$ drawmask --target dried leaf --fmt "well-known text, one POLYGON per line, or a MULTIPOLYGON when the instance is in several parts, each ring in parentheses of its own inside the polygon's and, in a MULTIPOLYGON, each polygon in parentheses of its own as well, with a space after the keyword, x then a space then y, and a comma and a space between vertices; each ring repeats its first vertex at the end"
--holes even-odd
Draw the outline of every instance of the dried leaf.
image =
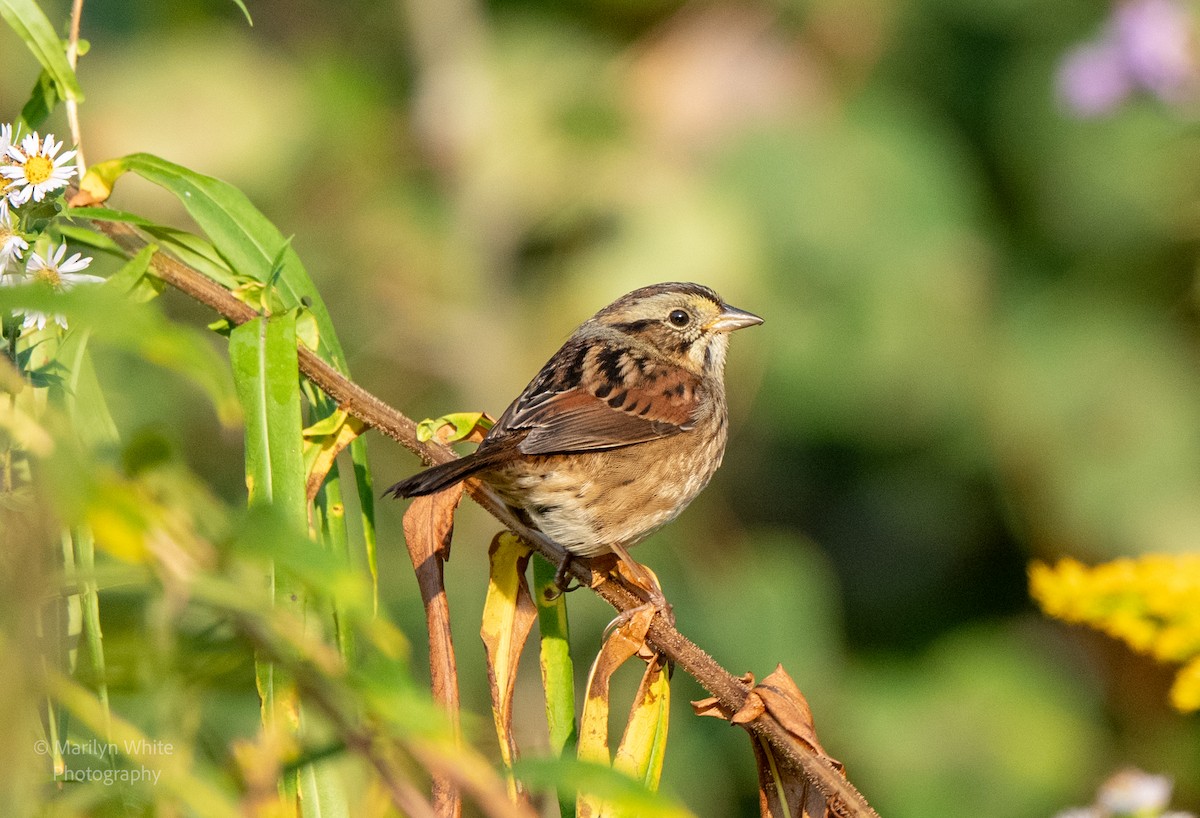
POLYGON ((844 766, 825 751, 817 738, 811 710, 806 699, 795 683, 780 664, 753 690, 752 695, 757 694, 770 714, 795 737, 811 747, 819 755, 827 760, 840 771, 844 772, 844 766))
MULTIPOLYGON (((732 715, 719 701, 717 697, 713 696, 690 702, 695 715, 705 717, 714 717, 730 721, 732 715)), ((739 679, 745 686, 753 686, 755 682, 754 675, 748 672, 739 679)))
POLYGON ((741 709, 730 718, 731 723, 740 725, 750 723, 766 712, 766 706, 755 689, 749 693, 741 709))
POLYGON ((703 717, 713 717, 721 719, 728 720, 730 716, 721 705, 717 697, 707 697, 707 698, 690 702, 695 715, 703 717))
MULTIPOLYGON (((844 775, 844 766, 826 753, 817 738, 810 707, 799 688, 779 664, 761 683, 755 685, 751 673, 742 678, 745 683, 753 686, 740 709, 732 714, 714 697, 691 702, 696 715, 725 718, 734 724, 747 725, 766 714, 844 775)), ((750 737, 757 762, 760 788, 760 806, 762 818, 818 818, 838 814, 818 788, 800 771, 779 762, 774 750, 757 736, 751 733, 750 737)))
MULTIPOLYGON (((405 538, 425 609, 429 636, 431 688, 434 699, 448 711, 457 742, 459 738, 459 704, 456 663, 451 636, 448 602, 444 588, 443 565, 449 551, 453 528, 453 515, 463 493, 463 485, 458 483, 440 492, 415 498, 404 516, 403 525, 405 538)), ((432 802, 439 816, 460 816, 462 804, 461 793, 448 777, 435 774, 432 786, 432 802)))
MULTIPOLYGON (((493 538, 489 551, 490 574, 481 627, 481 637, 485 646, 494 720, 504 765, 510 770, 517 755, 517 749, 512 730, 512 709, 519 659, 537 616, 536 607, 530 594, 525 574, 531 551, 530 547, 512 532, 503 531, 493 538)), ((510 773, 507 780, 509 797, 515 801, 521 793, 517 782, 510 773)))
POLYGON ((763 818, 823 818, 834 815, 822 793, 801 773, 785 765, 779 764, 774 751, 769 744, 752 734, 750 738, 755 756, 759 780, 760 813, 763 818))
MULTIPOLYGON (((435 554, 443 563, 449 559, 453 528, 453 513, 463 495, 463 483, 457 483, 439 492, 415 498, 404 516, 403 527, 409 552, 415 567, 421 564, 435 554)), ((440 568, 437 587, 441 587, 440 568)))

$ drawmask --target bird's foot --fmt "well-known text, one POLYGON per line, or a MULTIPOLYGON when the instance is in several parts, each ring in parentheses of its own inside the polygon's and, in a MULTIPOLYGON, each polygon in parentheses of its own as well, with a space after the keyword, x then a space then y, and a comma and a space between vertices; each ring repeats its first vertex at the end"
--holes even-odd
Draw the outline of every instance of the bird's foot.
POLYGON ((571 584, 574 579, 570 572, 576 557, 568 552, 556 570, 553 581, 553 590, 547 589, 546 595, 549 600, 554 600, 564 594, 583 587, 580 583, 571 584))
POLYGON ((675 621, 672 607, 665 597, 653 571, 632 559, 622 546, 612 546, 619 559, 614 571, 626 579, 638 590, 645 594, 645 600, 643 604, 622 612, 605 630, 610 631, 633 618, 644 611, 651 610, 661 616, 668 625, 674 627, 675 621))

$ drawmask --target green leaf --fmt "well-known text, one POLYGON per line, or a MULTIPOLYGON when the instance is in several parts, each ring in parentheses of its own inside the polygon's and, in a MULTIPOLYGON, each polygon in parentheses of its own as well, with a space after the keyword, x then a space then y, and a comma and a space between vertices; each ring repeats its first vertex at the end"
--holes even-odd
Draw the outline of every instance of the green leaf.
MULTIPOLYGON (((566 597, 555 585, 556 566, 537 553, 533 555, 534 600, 537 606, 540 641, 540 661, 551 752, 557 757, 572 756, 578 740, 575 718, 575 685, 573 663, 570 650, 566 597)), ((575 815, 575 800, 573 791, 559 790, 559 802, 561 815, 568 818, 575 815)))
POLYGON ((87 206, 88 207, 69 207, 66 214, 69 218, 81 220, 89 220, 110 221, 127 223, 146 228, 159 226, 154 222, 144 217, 123 211, 108 208, 87 206))
POLYGON ((148 245, 107 280, 106 286, 114 289, 134 301, 139 303, 151 300, 161 294, 166 285, 162 280, 147 274, 151 258, 158 249, 156 245, 148 245))
POLYGON ((437 437, 443 443, 451 443, 465 439, 478 429, 481 434, 485 433, 494 425, 494 421, 483 412, 461 412, 448 414, 435 419, 424 419, 418 423, 416 434, 418 441, 425 442, 437 437), (438 432, 444 426, 450 426, 453 431, 438 436, 438 432))
POLYGON ((275 317, 255 319, 231 331, 229 349, 235 387, 246 417, 246 470, 250 503, 269 503, 279 510, 298 532, 307 530, 306 477, 302 453, 301 408, 294 314, 284 313, 275 317))
POLYGON ((56 358, 66 373, 61 396, 52 395, 64 403, 68 414, 83 443, 93 447, 111 446, 119 441, 119 435, 87 349, 91 333, 85 329, 76 329, 67 333, 60 346, 56 358))
MULTIPOLYGON (((245 443, 246 479, 251 507, 265 507, 279 518, 279 529, 300 532, 307 531, 307 504, 301 430, 301 406, 294 316, 289 312, 271 318, 261 317, 233 329, 230 334, 229 353, 237 393, 245 414, 245 443)), ((297 707, 295 684, 272 662, 259 657, 255 664, 256 685, 261 699, 261 715, 264 726, 276 725, 290 732, 285 714, 297 707)), ((291 584, 277 575, 273 560, 267 573, 273 603, 299 615, 305 602, 300 594, 292 592, 291 584)), ((284 776, 281 786, 286 797, 293 797, 297 783, 295 776, 284 776)))
POLYGON ((93 165, 81 185, 95 185, 98 191, 111 187, 124 172, 133 172, 175 194, 235 274, 265 284, 271 280, 273 272, 278 268, 278 288, 285 310, 304 305, 313 311, 320 331, 320 352, 323 358, 343 373, 347 372, 344 356, 325 305, 294 250, 283 236, 240 190, 224 182, 193 171, 150 154, 140 153, 93 165))
MULTIPOLYGON (((345 508, 342 500, 340 474, 338 466, 335 461, 315 499, 314 514, 325 550, 336 557, 341 571, 349 571, 350 566, 347 530, 345 520, 345 508)), ((348 665, 352 665, 356 652, 356 648, 352 623, 353 617, 350 606, 361 605, 362 600, 358 598, 346 600, 344 591, 340 594, 335 587, 333 603, 335 631, 339 652, 348 665)), ((357 574, 351 574, 357 579, 362 580, 357 574)))
POLYGON ((514 773, 532 789, 556 786, 567 791, 582 791, 595 794, 620 815, 652 815, 658 818, 688 818, 692 813, 672 799, 660 793, 651 792, 639 782, 605 764, 568 758, 554 759, 523 758, 514 763, 514 773))
MULTIPOLYGON (((80 207, 69 209, 69 218, 81 220, 114 221, 135 225, 154 238, 161 248, 168 251, 180 260, 228 289, 233 289, 240 283, 224 260, 211 243, 191 233, 159 224, 139 216, 122 211, 97 207, 80 207)), ((79 243, 119 255, 126 255, 121 248, 105 236, 87 227, 62 226, 63 235, 79 243)))
POLYGON ((58 95, 63 98, 83 102, 83 95, 74 72, 66 59, 65 50, 50 21, 33 0, 0 0, 0 14, 14 31, 26 44, 55 83, 58 95))
POLYGON ((613 767, 642 782, 648 789, 657 790, 660 781, 668 734, 670 697, 670 672, 663 659, 654 659, 648 666, 635 698, 623 737, 614 758, 613 767))
POLYGON ((302 433, 305 438, 312 439, 336 434, 346 422, 349 413, 340 409, 303 429, 302 433))
POLYGON ((75 530, 73 538, 76 551, 76 564, 82 577, 80 584, 83 613, 83 635, 96 685, 97 696, 105 717, 105 731, 103 735, 106 741, 110 739, 111 714, 107 681, 107 675, 99 606, 99 586, 93 577, 95 569, 95 543, 90 529, 85 526, 75 530))
POLYGON ((253 21, 248 9, 242 0, 233 0, 234 4, 241 10, 249 25, 253 27, 253 21))
POLYGON ((368 463, 365 437, 361 435, 349 444, 360 508, 360 518, 365 557, 372 584, 373 598, 373 609, 378 612, 378 570, 374 504, 375 500, 372 475, 368 463))
POLYGON ((56 226, 61 236, 72 244, 77 245, 118 257, 127 259, 127 255, 122 248, 106 236, 91 229, 74 225, 69 223, 61 223, 56 226))
POLYGON ((327 760, 326 762, 305 764, 298 772, 301 815, 305 818, 349 818, 350 813, 347 794, 341 780, 337 775, 337 768, 327 760))
POLYGON ((47 71, 43 70, 39 75, 28 100, 22 108, 19 123, 25 131, 35 130, 41 127, 61 99, 53 79, 47 71))

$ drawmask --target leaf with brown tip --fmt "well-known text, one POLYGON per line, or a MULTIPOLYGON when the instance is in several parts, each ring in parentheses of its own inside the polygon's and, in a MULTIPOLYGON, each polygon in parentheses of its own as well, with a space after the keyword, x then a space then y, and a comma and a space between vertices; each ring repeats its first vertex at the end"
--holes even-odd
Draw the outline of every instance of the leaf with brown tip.
POLYGON ((648 664, 634 700, 624 734, 616 752, 613 767, 642 782, 650 791, 657 791, 660 781, 665 754, 669 721, 670 689, 670 669, 658 654, 648 664))
MULTIPOLYGON (((494 537, 489 549, 490 574, 481 627, 481 636, 485 647, 494 721, 504 764, 510 771, 517 754, 517 746, 512 731, 512 709, 519 659, 537 616, 536 607, 530 594, 525 574, 532 548, 511 532, 503 530, 494 537)), ((525 795, 510 773, 507 780, 509 798, 515 801, 525 795)))
MULTIPOLYGON (((615 629, 605 642, 590 671, 586 698, 580 723, 578 753, 579 760, 611 764, 608 739, 608 725, 610 709, 610 682, 612 674, 625 662, 638 653, 645 641, 645 636, 654 613, 654 609, 648 608, 636 613, 615 629)), ((576 810, 578 818, 588 818, 599 815, 604 805, 601 799, 583 792, 578 795, 576 810)))

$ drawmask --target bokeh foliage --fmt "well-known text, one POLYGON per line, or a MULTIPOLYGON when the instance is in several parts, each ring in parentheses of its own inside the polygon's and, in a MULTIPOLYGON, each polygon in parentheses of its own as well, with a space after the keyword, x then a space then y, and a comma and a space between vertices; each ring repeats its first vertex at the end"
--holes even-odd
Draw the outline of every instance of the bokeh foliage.
MULTIPOLYGON (((782 660, 810 699, 823 741, 884 815, 1040 815, 1086 799, 1107 770, 1126 762, 1175 775, 1184 807, 1199 802, 1196 722, 1165 710, 1170 674, 1116 646, 1040 621, 1024 595, 1026 560, 1070 554, 1085 560, 1193 549, 1200 533, 1195 289, 1196 131, 1186 112, 1140 97, 1101 119, 1077 120, 1054 96, 1054 75, 1063 51, 1103 26, 1107 4, 1073 0, 752 3, 723 6, 617 0, 256 4, 250 30, 230 3, 89 2, 85 35, 94 45, 82 64, 88 151, 96 159, 144 149, 238 184, 282 228, 318 283, 358 379, 417 418, 465 408, 498 412, 578 321, 618 294, 653 280, 699 279, 768 319, 756 338, 738 338, 729 362, 735 433, 716 481, 687 514, 636 553, 658 571, 684 630, 729 667, 763 673, 782 660)), ((95 351, 100 380, 129 383, 109 404, 121 436, 189 465, 230 502, 243 493, 240 445, 196 389, 115 346, 95 351)), ((673 732, 663 782, 703 815, 754 814, 752 769, 739 734, 707 720, 673 732)), ((463 645, 474 644, 492 522, 467 510, 448 580, 463 645)), ((381 604, 419 641, 420 610, 398 541, 399 511, 380 509, 381 604)), ((9 33, 0 32, 0 111, 18 108, 36 77, 9 33)), ((186 213, 151 189, 127 189, 119 206, 188 224, 186 213)), ((459 657, 467 708, 487 712, 481 650, 459 657)), ((572 600, 580 648, 590 654, 608 613, 590 600, 572 600)), ((143 626, 118 593, 104 628, 117 645, 143 626)), ((416 467, 410 457, 376 445, 377 471, 399 477, 416 467)), ((540 703, 516 696, 535 747, 540 703)), ((208 320, 187 303, 167 297, 172 315, 208 320)))

